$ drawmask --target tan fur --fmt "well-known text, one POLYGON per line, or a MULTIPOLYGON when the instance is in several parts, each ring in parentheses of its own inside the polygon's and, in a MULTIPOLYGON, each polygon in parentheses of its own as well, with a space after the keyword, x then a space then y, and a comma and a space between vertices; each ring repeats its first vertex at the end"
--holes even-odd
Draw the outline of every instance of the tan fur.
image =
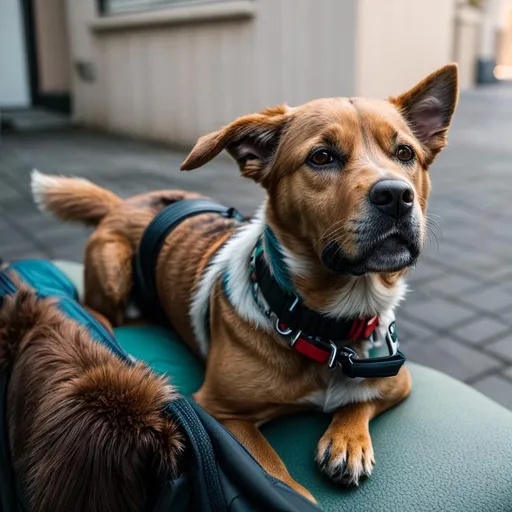
POLYGON ((59 218, 66 221, 70 221, 79 220, 83 223, 95 225, 116 206, 123 202, 117 196, 109 191, 95 185, 88 180, 59 177, 58 181, 56 181, 51 193, 45 197, 45 203, 47 208, 52 211, 59 212, 59 218))
MULTIPOLYGON (((295 108, 283 106, 240 118, 221 130, 201 138, 182 165, 182 169, 190 170, 203 165, 225 149, 237 160, 243 175, 260 183, 267 191, 266 222, 273 229, 283 246, 308 265, 309 275, 295 275, 293 284, 311 309, 323 310, 334 297, 353 282, 351 277, 331 273, 321 262, 321 251, 326 240, 335 239, 349 255, 357 252, 355 228, 364 211, 362 205, 372 185, 383 177, 400 179, 412 185, 420 216, 422 240, 425 234, 427 201, 430 188, 428 167, 446 141, 446 134, 457 100, 457 71, 455 66, 446 66, 403 95, 389 101, 337 98, 317 100, 295 108), (339 148, 348 156, 341 172, 314 172, 305 163, 312 150, 319 145, 339 148), (410 145, 416 154, 415 162, 406 167, 393 157, 393 148, 398 143, 410 145), (430 91, 441 96, 442 124, 432 128, 430 91)), ((237 435, 268 471, 311 499, 309 492, 293 480, 280 460, 254 425, 305 407, 303 399, 326 386, 326 368, 291 350, 282 337, 257 330, 239 316, 218 283, 210 300, 210 320, 211 338, 204 384, 195 396, 196 400, 237 435)), ((145 228, 158 210, 170 202, 193 196, 181 191, 166 191, 134 198, 112 206, 89 241, 86 256, 86 301, 115 323, 120 323, 132 278, 129 263, 145 228)), ((183 221, 168 237, 157 264, 156 275, 159 297, 169 320, 191 348, 198 350, 189 315, 190 305, 206 267, 216 249, 233 234, 239 223, 218 216, 203 214, 183 221)), ((347 454, 345 469, 352 484, 371 469, 374 460, 367 424, 376 415, 404 399, 410 391, 410 377, 405 367, 395 378, 366 380, 361 386, 378 391, 379 399, 347 406, 336 413, 332 423, 319 445, 317 456, 321 465, 330 463, 325 458, 328 445, 330 459, 347 454)), ((371 276, 389 290, 394 288, 405 269, 398 272, 382 272, 371 276)), ((49 200, 45 206, 63 218, 68 214, 49 200)), ((99 194, 90 203, 103 201, 99 194)))
POLYGON ((10 372, 7 401, 7 417, 12 458, 18 481, 23 487, 31 512, 121 512, 141 510, 146 504, 146 497, 158 491, 168 477, 177 474, 183 443, 175 423, 163 415, 163 408, 176 394, 163 377, 157 377, 142 362, 132 367, 124 364, 107 349, 93 340, 88 332, 61 314, 52 304, 51 300, 38 300, 30 289, 23 285, 14 296, 6 299, 0 311, 0 370, 10 372))

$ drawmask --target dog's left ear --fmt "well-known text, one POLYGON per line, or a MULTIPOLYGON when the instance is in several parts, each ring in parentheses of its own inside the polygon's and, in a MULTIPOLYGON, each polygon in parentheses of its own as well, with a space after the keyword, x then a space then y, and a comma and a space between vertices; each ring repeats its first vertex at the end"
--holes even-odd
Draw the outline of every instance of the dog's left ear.
POLYGON ((277 107, 266 109, 259 113, 245 116, 237 119, 232 123, 217 131, 199 138, 196 144, 181 166, 181 170, 192 170, 202 166, 211 160, 223 150, 227 150, 237 162, 243 175, 258 182, 265 183, 272 158, 277 148, 289 109, 285 104, 277 107))
POLYGON ((458 66, 454 64, 449 64, 432 73, 408 91, 395 98, 390 99, 391 103, 397 106, 418 139, 430 152, 430 162, 435 156, 446 144, 446 137, 458 99, 458 66))

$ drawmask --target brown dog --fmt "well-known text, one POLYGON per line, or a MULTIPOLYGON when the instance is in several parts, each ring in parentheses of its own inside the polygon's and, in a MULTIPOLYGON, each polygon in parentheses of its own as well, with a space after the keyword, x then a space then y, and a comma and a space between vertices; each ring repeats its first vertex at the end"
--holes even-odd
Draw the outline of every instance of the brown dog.
MULTIPOLYGON (((11 272, 10 277, 20 289, 14 295, 5 297, 0 310, 0 372, 9 374, 6 417, 10 443, 10 452, 18 483, 29 510, 33 512, 133 512, 143 510, 148 504, 148 495, 156 494, 169 478, 177 475, 180 456, 183 451, 183 439, 175 422, 162 416, 162 409, 177 395, 165 378, 157 376, 145 364, 128 365, 112 354, 108 348, 96 342, 87 330, 61 312, 53 299, 38 300, 33 290, 21 284, 15 272, 11 272)), ((96 315, 109 328, 108 322, 96 315)))
MULTIPOLYGON (((373 470, 374 456, 369 431, 369 420, 407 397, 411 386, 408 370, 403 366, 394 378, 349 379, 340 368, 331 369, 318 361, 324 357, 316 344, 323 340, 315 328, 291 333, 268 303, 268 296, 259 287, 265 271, 251 266, 261 253, 273 286, 295 295, 299 309, 322 322, 326 317, 335 322, 365 320, 366 327, 380 317, 377 339, 385 336, 394 316, 393 310, 405 294, 404 273, 416 262, 425 238, 427 200, 430 187, 428 168, 444 144, 458 96, 456 65, 448 65, 433 73, 409 91, 388 101, 336 98, 316 100, 296 108, 281 106, 243 117, 216 132, 202 137, 181 166, 184 171, 202 166, 225 149, 236 159, 243 175, 261 184, 268 193, 263 206, 251 221, 242 223, 213 214, 201 214, 183 221, 167 238, 155 270, 159 298, 169 320, 194 351, 207 361, 205 382, 195 396, 198 403, 225 424, 245 445, 268 471, 311 499, 309 492, 296 483, 257 427, 265 421, 309 406, 334 413, 333 421, 318 444, 317 459, 323 472, 339 483, 356 484, 373 470)), ((132 260, 146 226, 163 206, 198 195, 177 191, 157 192, 123 200, 87 181, 33 174, 33 191, 39 204, 62 219, 99 225, 86 246, 86 303, 117 324, 123 321, 125 306, 132 284, 132 260)), ((372 342, 360 334, 336 341, 335 347, 364 357, 372 342)))

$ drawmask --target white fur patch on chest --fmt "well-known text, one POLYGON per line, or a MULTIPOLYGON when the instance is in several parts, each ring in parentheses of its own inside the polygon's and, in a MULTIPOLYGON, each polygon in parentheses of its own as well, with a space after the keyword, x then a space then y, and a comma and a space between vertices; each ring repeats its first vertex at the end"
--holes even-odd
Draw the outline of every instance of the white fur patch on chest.
POLYGON ((241 318, 252 323, 260 330, 269 331, 271 326, 269 319, 260 310, 253 299, 249 271, 249 261, 253 250, 265 226, 264 204, 253 219, 237 231, 218 252, 213 258, 202 277, 196 292, 189 312, 194 333, 202 356, 207 357, 209 346, 209 334, 206 327, 206 323, 210 298, 217 281, 227 272, 229 285, 229 299, 236 309, 241 318))
POLYGON ((326 412, 332 412, 350 403, 364 402, 379 398, 380 394, 378 386, 372 385, 368 385, 368 381, 364 379, 351 379, 343 375, 339 369, 337 370, 326 370, 329 372, 326 378, 324 387, 306 396, 299 400, 299 404, 307 404, 316 409, 326 412))

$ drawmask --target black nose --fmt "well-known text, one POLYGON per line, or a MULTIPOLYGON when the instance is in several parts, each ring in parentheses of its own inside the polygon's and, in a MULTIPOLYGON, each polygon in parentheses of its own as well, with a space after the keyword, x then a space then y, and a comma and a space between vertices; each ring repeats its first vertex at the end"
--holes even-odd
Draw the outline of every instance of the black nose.
POLYGON ((413 208, 414 194, 412 187, 404 181, 398 180, 383 180, 376 183, 372 188, 369 195, 371 201, 379 210, 388 215, 397 219, 406 215, 413 208))

